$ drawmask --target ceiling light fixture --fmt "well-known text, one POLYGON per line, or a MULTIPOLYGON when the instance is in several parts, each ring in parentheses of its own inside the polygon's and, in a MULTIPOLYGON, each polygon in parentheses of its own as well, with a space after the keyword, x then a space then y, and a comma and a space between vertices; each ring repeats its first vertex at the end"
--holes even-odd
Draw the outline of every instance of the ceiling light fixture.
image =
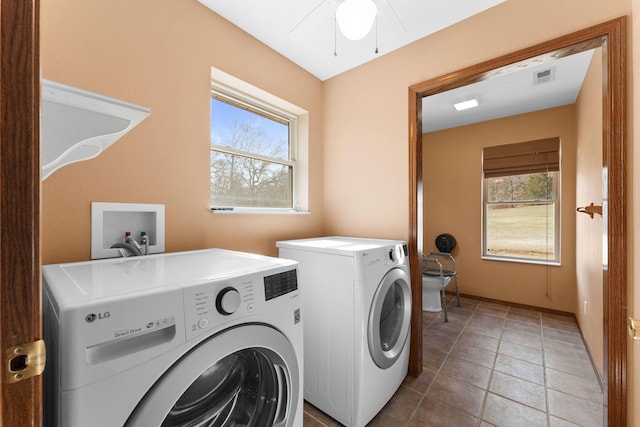
POLYGON ((456 103, 453 105, 456 110, 460 111, 476 107, 479 105, 477 99, 473 98, 468 100, 456 103))
POLYGON ((339 27, 344 36, 351 40, 360 40, 370 32, 377 14, 377 8, 375 4, 372 0, 343 0, 336 9, 336 19, 339 27))

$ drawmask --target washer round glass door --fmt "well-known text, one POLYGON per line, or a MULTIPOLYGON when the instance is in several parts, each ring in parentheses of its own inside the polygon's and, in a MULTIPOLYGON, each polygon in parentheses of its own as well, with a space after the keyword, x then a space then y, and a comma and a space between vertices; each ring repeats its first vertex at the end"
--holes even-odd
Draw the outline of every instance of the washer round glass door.
POLYGON ((406 343, 410 328, 411 310, 411 292, 409 276, 401 268, 394 268, 384 276, 374 295, 368 321, 368 343, 371 356, 375 364, 382 369, 392 366, 399 357, 406 343))
POLYGON ((288 340, 275 329, 260 325, 245 325, 224 331, 193 348, 166 372, 150 390, 127 421, 126 426, 134 427, 149 426, 179 426, 183 427, 208 426, 291 426, 297 409, 298 399, 299 369, 294 349, 288 340))

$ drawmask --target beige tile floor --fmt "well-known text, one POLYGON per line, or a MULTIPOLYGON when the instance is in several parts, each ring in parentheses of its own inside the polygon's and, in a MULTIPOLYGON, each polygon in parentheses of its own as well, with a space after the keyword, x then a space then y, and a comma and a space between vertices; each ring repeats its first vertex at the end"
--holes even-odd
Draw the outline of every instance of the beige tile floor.
MULTIPOLYGON (((442 322, 442 314, 424 313, 423 326, 423 372, 419 378, 407 377, 400 388, 368 426, 453 426, 557 427, 574 426, 594 427, 603 425, 603 396, 575 320, 571 318, 537 311, 463 298, 460 309, 449 299, 449 323, 442 322)), ((304 427, 339 426, 337 422, 305 402, 304 427)))

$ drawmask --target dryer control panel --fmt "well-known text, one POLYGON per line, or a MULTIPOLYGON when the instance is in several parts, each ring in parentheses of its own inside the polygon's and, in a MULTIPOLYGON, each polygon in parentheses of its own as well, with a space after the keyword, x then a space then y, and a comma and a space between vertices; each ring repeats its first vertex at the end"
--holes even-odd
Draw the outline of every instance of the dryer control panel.
POLYGON ((408 257, 408 244, 397 244, 388 248, 387 252, 389 261, 401 263, 404 259, 408 257))

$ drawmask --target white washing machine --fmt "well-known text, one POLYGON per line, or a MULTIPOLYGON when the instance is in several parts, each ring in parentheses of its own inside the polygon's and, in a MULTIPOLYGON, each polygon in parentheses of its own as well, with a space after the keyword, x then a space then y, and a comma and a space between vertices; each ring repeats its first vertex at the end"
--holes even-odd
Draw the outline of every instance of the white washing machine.
POLYGON ((410 272, 407 245, 402 241, 363 239, 340 237, 318 238, 277 242, 280 257, 298 261, 304 314, 304 399, 346 426, 361 427, 368 423, 383 407, 393 395, 405 377, 408 369, 411 304, 410 272))
POLYGON ((219 249, 44 266, 43 271, 44 332, 48 355, 44 389, 44 425, 49 426, 76 427, 99 426, 302 426, 302 347, 301 298, 298 291, 297 262, 219 249))

